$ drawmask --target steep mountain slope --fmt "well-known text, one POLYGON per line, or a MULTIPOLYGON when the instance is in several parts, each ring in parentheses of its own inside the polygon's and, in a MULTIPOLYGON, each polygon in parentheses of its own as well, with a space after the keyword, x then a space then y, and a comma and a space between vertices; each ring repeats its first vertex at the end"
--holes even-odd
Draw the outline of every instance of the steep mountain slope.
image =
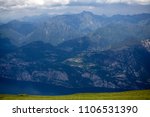
POLYGON ((10 39, 6 38, 0 38, 0 58, 13 51, 17 48, 17 47, 10 42, 10 39))
MULTIPOLYGON (((83 92, 92 90, 99 91, 112 91, 138 89, 145 89, 150 88, 150 62, 149 64, 150 54, 148 49, 150 45, 145 45, 146 41, 141 41, 143 42, 137 45, 132 45, 114 49, 100 52, 100 51, 92 51, 87 50, 81 51, 83 46, 82 44, 81 49, 79 49, 78 43, 75 43, 71 52, 59 49, 48 44, 40 42, 35 42, 22 47, 15 52, 9 54, 5 57, 0 59, 0 67, 1 71, 0 72, 1 80, 6 79, 13 79, 19 81, 23 81, 39 83, 43 83, 49 86, 62 87, 66 88, 66 92, 71 90, 77 92, 83 92), (80 52, 76 53, 76 46, 80 51, 80 52), (75 52, 76 54, 70 54, 75 52)), ((65 43, 62 47, 65 48, 65 43)), ((84 44, 86 45, 86 41, 84 44)), ((47 93, 48 95, 48 88, 47 93)))
POLYGON ((82 12, 81 14, 69 15, 62 15, 53 17, 48 20, 42 24, 41 25, 36 31, 31 34, 28 38, 29 41, 33 41, 40 40, 45 42, 49 42, 54 45, 60 44, 61 43, 65 41, 80 37, 87 34, 92 31, 93 31, 99 27, 101 26, 101 24, 97 17, 99 18, 101 16, 96 16, 93 14, 89 12, 82 12))
POLYGON ((10 42, 15 45, 18 46, 22 45, 26 40, 26 36, 32 32, 32 31, 36 29, 36 26, 33 24, 27 22, 23 22, 15 20, 13 21, 12 21, 6 24, 0 25, 0 38, 9 38, 10 42))
POLYGON ((90 39, 95 42, 97 42, 97 46, 101 48, 102 49, 106 49, 111 48, 114 44, 123 42, 123 41, 127 40, 132 42, 133 41, 138 41, 142 39, 149 39, 150 37, 150 25, 144 24, 145 25, 133 24, 111 24, 109 25, 108 25, 104 27, 97 29, 94 33, 93 31, 90 35, 90 39))
POLYGON ((34 30, 35 30, 36 27, 35 26, 33 23, 23 22, 15 20, 12 21, 6 24, 1 25, 0 28, 3 29, 10 29, 14 30, 19 33, 23 35, 26 35, 34 30))
POLYGON ((39 18, 35 17, 36 18, 30 18, 35 20, 27 22, 29 20, 16 21, 12 21, 6 24, 0 26, 0 35, 3 37, 9 38, 15 44, 21 46, 19 45, 24 45, 34 41, 41 41, 49 43, 53 45, 57 45, 64 42, 68 40, 70 40, 84 36, 88 36, 93 41, 97 43, 97 46, 101 45, 99 46, 112 45, 109 43, 113 43, 127 39, 132 39, 130 38, 137 39, 142 39, 149 38, 150 36, 149 27, 150 29, 150 14, 146 14, 132 15, 133 16, 127 15, 116 15, 111 17, 96 15, 90 12, 85 11, 79 14, 62 15, 54 16, 43 16, 37 24, 39 18))
POLYGON ((95 44, 96 43, 94 43, 87 37, 82 37, 80 38, 75 39, 67 41, 66 41, 58 45, 57 47, 61 49, 62 50, 67 51, 65 52, 70 52, 72 54, 76 54, 80 53, 84 51, 86 51, 92 48, 95 44))

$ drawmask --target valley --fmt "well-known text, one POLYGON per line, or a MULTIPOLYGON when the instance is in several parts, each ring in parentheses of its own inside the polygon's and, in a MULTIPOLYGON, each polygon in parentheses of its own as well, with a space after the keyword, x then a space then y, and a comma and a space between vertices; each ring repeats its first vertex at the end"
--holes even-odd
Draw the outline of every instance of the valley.
POLYGON ((135 90, 137 91, 129 91, 117 93, 84 93, 76 94, 61 96, 40 96, 23 94, 15 95, 0 95, 0 100, 150 100, 149 94, 150 96, 150 90, 143 90, 139 91, 135 90))

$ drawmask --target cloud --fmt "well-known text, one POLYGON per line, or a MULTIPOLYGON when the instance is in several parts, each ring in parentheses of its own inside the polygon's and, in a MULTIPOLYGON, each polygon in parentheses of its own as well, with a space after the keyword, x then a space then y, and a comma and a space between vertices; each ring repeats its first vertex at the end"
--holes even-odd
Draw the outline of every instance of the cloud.
POLYGON ((58 6, 62 7, 61 6, 89 6, 87 5, 92 6, 99 6, 101 4, 105 4, 103 3, 107 4, 118 3, 137 4, 141 4, 146 5, 146 4, 150 5, 150 0, 0 0, 0 12, 11 10, 22 9, 33 8, 38 7, 38 9, 40 9, 44 7, 45 8, 58 6))
POLYGON ((150 4, 150 0, 70 0, 70 2, 74 2, 87 3, 107 3, 105 4, 110 3, 108 4, 113 3, 121 3, 134 4, 134 3, 139 4, 150 4))
POLYGON ((69 4, 70 0, 27 0, 26 3, 30 5, 51 5, 49 6, 58 5, 64 5, 69 4))
POLYGON ((11 9, 12 8, 24 8, 42 6, 52 6, 58 5, 62 6, 60 5, 65 5, 70 3, 70 0, 0 0, 0 9, 3 8, 11 9))
POLYGON ((106 3, 122 3, 135 4, 133 3, 140 4, 150 4, 150 0, 98 0, 96 1, 101 3, 102 1, 106 3))
POLYGON ((24 7, 43 6, 50 6, 61 5, 59 6, 63 5, 67 5, 73 3, 80 4, 80 3, 84 4, 93 3, 110 3, 108 4, 113 3, 122 3, 135 4, 133 3, 140 4, 150 4, 150 0, 0 0, 0 8, 3 7, 11 8, 12 7, 19 6, 23 8, 24 7))
POLYGON ((45 1, 43 0, 27 0, 25 3, 29 5, 44 5, 45 3, 45 1))

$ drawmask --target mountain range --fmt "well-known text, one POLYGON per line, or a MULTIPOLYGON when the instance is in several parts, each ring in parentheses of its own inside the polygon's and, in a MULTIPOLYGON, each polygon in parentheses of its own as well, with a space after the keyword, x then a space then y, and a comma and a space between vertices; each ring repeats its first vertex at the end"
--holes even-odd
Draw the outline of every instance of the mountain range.
POLYGON ((116 15, 109 17, 102 15, 96 15, 90 12, 85 11, 79 14, 62 15, 54 16, 47 16, 43 18, 33 18, 27 17, 21 20, 17 20, 11 21, 6 24, 1 24, 0 27, 0 93, 10 93, 14 94, 23 93, 34 94, 53 95, 57 95, 81 92, 106 92, 130 90, 141 89, 149 89, 150 87, 150 14, 124 15, 116 15))

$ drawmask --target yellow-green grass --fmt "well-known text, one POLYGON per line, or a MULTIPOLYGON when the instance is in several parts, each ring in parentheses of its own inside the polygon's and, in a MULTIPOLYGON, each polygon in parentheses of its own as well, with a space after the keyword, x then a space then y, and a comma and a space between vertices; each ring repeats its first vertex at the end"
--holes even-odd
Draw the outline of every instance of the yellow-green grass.
POLYGON ((58 96, 47 96, 31 95, 24 94, 14 95, 0 94, 0 100, 150 100, 150 90, 137 90, 133 91, 118 92, 114 93, 84 93, 68 95, 58 96))

